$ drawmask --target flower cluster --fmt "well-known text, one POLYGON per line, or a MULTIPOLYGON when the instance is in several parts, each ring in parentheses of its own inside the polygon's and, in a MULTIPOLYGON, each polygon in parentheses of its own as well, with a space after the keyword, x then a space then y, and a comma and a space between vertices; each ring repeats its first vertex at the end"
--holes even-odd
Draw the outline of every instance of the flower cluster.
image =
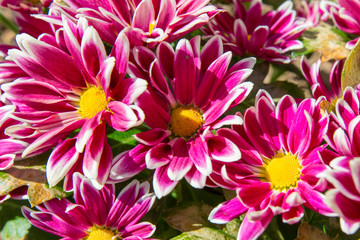
MULTIPOLYGON (((260 0, 211 1, 207 0, 115 0, 92 1, 72 0, 0 0, 0 6, 10 9, 18 27, 14 45, 6 44, 0 46, 0 53, 4 58, 0 64, 0 204, 6 204, 9 199, 28 199, 37 210, 22 205, 22 214, 33 226, 67 240, 120 239, 129 240, 174 237, 178 232, 170 227, 185 232, 193 229, 171 222, 170 211, 188 201, 213 207, 205 215, 206 224, 225 224, 240 217, 242 223, 234 237, 239 240, 256 239, 263 235, 271 239, 271 231, 265 231, 273 222, 298 227, 301 221, 308 222, 311 214, 323 219, 335 217, 341 219, 337 234, 360 235, 360 92, 358 74, 359 44, 355 45, 360 34, 360 5, 358 1, 340 0, 298 1, 295 5, 289 0, 272 7, 260 0), (347 59, 323 62, 307 48, 307 40, 318 36, 312 30, 323 22, 347 36, 341 44, 353 50, 347 59), (296 83, 280 81, 281 76, 289 77, 297 74, 296 83), (273 86, 280 86, 286 93, 279 96, 273 86), (299 87, 303 82, 309 89, 299 87)), ((181 214, 173 219, 182 218, 187 214, 181 214)), ((340 42, 331 42, 330 47, 340 42)))

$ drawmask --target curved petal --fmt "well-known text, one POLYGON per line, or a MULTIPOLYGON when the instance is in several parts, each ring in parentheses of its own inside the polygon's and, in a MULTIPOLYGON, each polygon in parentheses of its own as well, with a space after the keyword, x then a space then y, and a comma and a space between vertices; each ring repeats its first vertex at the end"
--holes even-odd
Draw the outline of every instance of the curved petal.
POLYGON ((224 162, 231 162, 239 160, 241 157, 241 153, 239 149, 233 142, 226 138, 221 136, 215 136, 206 139, 208 146, 209 155, 216 160, 224 162))
POLYGON ((157 197, 160 198, 161 198, 167 195, 174 189, 178 182, 177 181, 173 181, 169 178, 168 173, 168 167, 166 166, 165 166, 155 169, 153 180, 153 185, 154 191, 157 197))
POLYGON ((215 208, 213 209, 209 215, 208 219, 212 222, 218 224, 224 224, 238 217, 244 213, 249 209, 243 205, 240 200, 236 197, 226 202, 220 204, 215 208))
POLYGON ((47 180, 50 187, 55 186, 60 180, 64 178, 67 173, 79 158, 79 152, 77 152, 75 146, 76 141, 76 138, 66 139, 57 146, 55 148, 50 155, 47 163, 46 172, 47 180))

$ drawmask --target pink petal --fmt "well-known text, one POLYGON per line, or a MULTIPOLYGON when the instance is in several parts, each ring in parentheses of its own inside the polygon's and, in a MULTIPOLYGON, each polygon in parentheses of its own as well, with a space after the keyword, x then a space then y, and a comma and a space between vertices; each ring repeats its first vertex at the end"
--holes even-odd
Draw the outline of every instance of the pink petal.
POLYGON ((31 56, 39 63, 50 73, 57 79, 73 87, 77 87, 81 88, 86 87, 83 76, 73 59, 68 55, 64 52, 59 49, 24 35, 18 35, 21 36, 18 41, 21 41, 21 43, 31 56), (52 61, 49 61, 47 57, 48 55, 52 55, 52 61))
POLYGON ((168 173, 167 171, 169 178, 173 181, 180 181, 186 174, 191 168, 193 164, 189 156, 187 151, 188 147, 185 141, 182 138, 174 140, 174 141, 173 147, 172 145, 173 156, 168 166, 168 173))
POLYGON ((160 198, 167 195, 174 189, 178 182, 177 181, 173 181, 169 178, 168 173, 168 167, 166 166, 165 166, 155 169, 153 180, 153 185, 154 191, 157 197, 160 198))
POLYGON ((324 202, 324 200, 325 196, 321 193, 311 188, 307 183, 301 181, 299 182, 298 183, 298 187, 300 191, 307 203, 305 205, 310 208, 326 216, 334 216, 333 212, 324 202))
POLYGON ((199 171, 197 170, 195 166, 193 166, 188 172, 185 177, 185 178, 190 185, 195 188, 199 188, 200 189, 205 187, 205 183, 206 183, 207 176, 203 174, 199 171))
POLYGON ((161 143, 154 146, 146 153, 145 159, 147 168, 151 169, 155 169, 159 167, 161 167, 167 164, 171 161, 174 154, 172 149, 170 145, 166 143, 161 143))
POLYGON ((286 223, 290 224, 294 224, 300 221, 304 214, 304 210, 302 206, 296 206, 298 207, 293 207, 288 211, 283 213, 283 222, 286 223))
POLYGON ((115 181, 124 181, 134 176, 146 168, 145 159, 145 155, 149 148, 141 144, 140 144, 131 150, 123 152, 115 157, 113 160, 109 178, 115 181))
POLYGON ((270 209, 271 208, 268 208, 267 212, 261 220, 253 222, 248 219, 248 214, 252 212, 249 210, 244 219, 240 227, 240 229, 237 238, 238 240, 242 240, 257 239, 265 230, 270 223, 274 215, 272 213, 270 209))
POLYGON ((204 74, 204 76, 201 81, 198 85, 198 91, 196 97, 195 104, 199 106, 205 105, 214 98, 213 97, 217 90, 223 82, 224 77, 226 73, 231 60, 232 56, 231 52, 226 52, 218 58, 209 66, 204 74), (208 87, 211 86, 211 88, 208 87))
POLYGON ((60 180, 64 178, 67 173, 74 164, 79 158, 79 152, 76 151, 75 146, 76 138, 70 138, 72 139, 67 139, 60 143, 52 152, 47 163, 46 171, 47 179, 50 187, 55 186, 60 180))
POLYGON ((134 240, 136 240, 140 238, 147 238, 151 236, 155 231, 156 229, 155 225, 152 224, 147 222, 142 222, 133 225, 127 226, 122 233, 121 236, 127 239, 129 239, 132 237, 130 236, 134 237, 134 240), (127 237, 128 234, 130 237, 127 237))
POLYGON ((200 137, 198 137, 194 139, 196 140, 190 142, 189 155, 196 168, 203 174, 207 176, 212 172, 211 160, 210 159, 208 152, 208 148, 206 142, 200 137))
POLYGON ((81 53, 83 62, 88 72, 94 77, 97 75, 100 69, 101 65, 105 60, 106 56, 106 51, 101 39, 97 32, 93 27, 88 27, 90 28, 87 28, 83 36, 81 44, 81 53))
POLYGON ((134 135, 134 138, 141 143, 149 146, 153 146, 163 141, 163 140, 171 135, 171 132, 167 130, 164 130, 159 128, 155 128, 144 132, 139 133, 134 135))
POLYGON ((271 185, 269 182, 260 182, 259 180, 259 183, 248 186, 245 186, 237 190, 238 195, 241 201, 245 206, 250 207, 255 207, 262 203, 265 199, 269 197, 272 192, 271 185))
POLYGON ((224 162, 231 162, 239 160, 241 157, 241 153, 239 149, 233 142, 228 139, 221 136, 215 136, 213 137, 207 139, 207 140, 209 155, 216 160, 218 160, 224 162))
POLYGON ((238 217, 248 210, 248 208, 243 205, 238 198, 234 198, 226 202, 220 204, 215 208, 213 209, 209 215, 209 221, 210 221, 217 224, 224 224, 238 217))
POLYGON ((137 6, 133 16, 133 20, 132 25, 134 28, 138 28, 143 30, 144 32, 148 32, 149 30, 149 26, 154 20, 155 22, 155 16, 154 7, 151 0, 144 0, 137 6))
POLYGON ((104 185, 109 175, 111 167, 112 161, 112 152, 110 147, 106 140, 105 128, 105 124, 102 124, 95 128, 93 134, 90 138, 86 146, 84 153, 84 160, 83 167, 84 175, 91 179, 93 184, 99 189, 104 185))
POLYGON ((125 131, 135 126, 136 126, 140 125, 143 121, 145 116, 140 108, 133 106, 129 106, 119 101, 111 101, 108 105, 108 107, 111 112, 112 113, 108 119, 107 119, 109 124, 115 129, 119 131, 125 131), (139 115, 138 116, 134 110, 136 110, 139 115))
POLYGON ((174 70, 175 93, 177 98, 182 104, 186 105, 192 103, 195 95, 196 80, 197 76, 195 64, 194 54, 189 41, 182 38, 177 45, 175 53, 175 58, 174 63, 176 66, 174 70))

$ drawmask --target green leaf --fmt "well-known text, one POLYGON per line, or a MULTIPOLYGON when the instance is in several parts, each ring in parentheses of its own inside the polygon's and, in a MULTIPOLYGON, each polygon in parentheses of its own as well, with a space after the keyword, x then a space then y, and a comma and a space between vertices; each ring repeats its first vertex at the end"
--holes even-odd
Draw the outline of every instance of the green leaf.
POLYGON ((19 27, 13 22, 9 20, 0 12, 0 22, 4 25, 9 29, 15 33, 17 34, 19 33, 19 29, 18 29, 19 27))
POLYGON ((297 85, 293 83, 284 81, 285 82, 279 82, 280 88, 287 92, 290 95, 295 98, 305 98, 304 91, 297 85))
POLYGON ((108 134, 107 135, 108 139, 116 140, 116 141, 121 143, 123 144, 127 144, 135 146, 137 143, 137 142, 133 136, 133 135, 141 132, 141 130, 137 128, 135 128, 124 132, 116 131, 115 130, 108 134))
POLYGON ((8 221, 7 222, 1 232, 1 239, 4 240, 25 240, 31 226, 31 224, 25 218, 21 217, 17 216, 19 217, 15 217, 15 219, 8 221))
POLYGON ((343 91, 344 91, 347 86, 354 87, 358 84, 360 83, 360 41, 358 41, 353 49, 347 58, 344 64, 344 67, 342 72, 341 81, 341 87, 343 91))
POLYGON ((139 128, 134 128, 124 132, 117 131, 113 129, 109 129, 107 135, 108 142, 112 149, 114 157, 115 156, 120 153, 124 151, 128 150, 136 146, 137 142, 133 135, 141 132, 147 130, 143 127, 137 127, 139 128))
POLYGON ((237 238, 238 233, 242 220, 239 218, 235 218, 235 219, 228 223, 227 222, 225 229, 224 227, 224 232, 234 237, 235 238, 237 238))

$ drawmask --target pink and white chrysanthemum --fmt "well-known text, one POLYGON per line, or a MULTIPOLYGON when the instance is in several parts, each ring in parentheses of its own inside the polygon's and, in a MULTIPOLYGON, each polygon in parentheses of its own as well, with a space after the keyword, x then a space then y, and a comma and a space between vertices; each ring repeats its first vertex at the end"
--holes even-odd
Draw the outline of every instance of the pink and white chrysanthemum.
POLYGON ((18 35, 16 39, 21 50, 13 49, 9 51, 9 59, 13 60, 30 77, 24 77, 2 85, 5 97, 10 100, 18 110, 11 115, 14 119, 27 124, 9 126, 5 131, 8 135, 19 139, 36 138, 24 151, 22 155, 24 157, 35 152, 48 150, 56 146, 51 155, 47 164, 47 176, 50 186, 56 185, 77 162, 84 162, 80 168, 98 187, 102 186, 108 177, 112 160, 112 153, 106 137, 106 123, 118 131, 125 131, 142 123, 144 118, 144 114, 141 109, 133 104, 135 100, 146 88, 147 81, 135 78, 126 78, 129 52, 129 42, 124 34, 120 34, 115 43, 111 56, 107 56, 104 45, 95 29, 87 26, 87 21, 81 20, 75 25, 64 18, 64 28, 59 30, 57 34, 58 38, 62 39, 67 47, 66 52, 58 48, 56 43, 49 38, 45 38, 41 41, 24 34, 18 35), (75 130, 80 128, 79 132, 74 138, 65 139, 75 130))
POLYGON ((9 126, 14 124, 18 124, 18 122, 9 116, 15 111, 15 107, 11 105, 3 105, 0 101, 0 147, 1 145, 0 152, 0 170, 5 170, 10 168, 13 166, 14 160, 20 159, 22 153, 26 148, 29 144, 26 142, 12 138, 5 134, 5 129, 9 126))
POLYGON ((53 4, 50 8, 62 8, 66 13, 73 12, 74 15, 87 18, 90 25, 94 26, 103 40, 111 44, 113 43, 120 32, 124 30, 130 41, 131 45, 146 45, 151 48, 163 41, 171 42, 182 37, 182 36, 199 28, 208 22, 213 16, 219 12, 217 8, 208 4, 210 0, 124 0, 120 1, 110 0, 99 1, 63 0, 70 7, 66 7, 62 4, 53 4))
POLYGON ((193 187, 200 188, 204 187, 207 176, 212 172, 212 158, 224 162, 238 160, 241 155, 236 145, 226 138, 212 133, 226 124, 242 124, 242 118, 232 115, 220 118, 226 111, 243 101, 252 89, 253 83, 243 81, 251 74, 255 59, 251 58, 242 60, 228 69, 232 56, 231 52, 223 53, 222 43, 220 37, 215 37, 208 41, 200 52, 200 37, 195 37, 190 41, 181 38, 175 50, 167 43, 161 43, 157 49, 156 55, 144 47, 135 47, 134 52, 134 58, 139 68, 131 67, 134 74, 141 76, 150 76, 148 90, 138 98, 137 105, 141 107, 146 115, 145 123, 153 129, 134 135, 140 144, 136 148, 120 155, 114 159, 115 163, 111 171, 110 177, 115 180, 137 173, 138 169, 144 168, 155 169, 153 184, 155 194, 160 198, 170 193, 181 179, 185 178, 193 187))
POLYGON ((147 213, 155 201, 155 197, 153 193, 149 193, 149 182, 140 183, 135 179, 122 190, 116 198, 115 192, 115 186, 107 183, 100 191, 93 187, 88 179, 77 173, 74 176, 74 195, 75 203, 70 202, 67 198, 59 199, 54 199, 37 206, 38 211, 31 210, 27 207, 22 207, 23 215, 36 227, 61 237, 62 240, 80 240, 84 239, 91 240, 108 240, 121 239, 126 240, 143 239, 147 239, 155 232, 155 226, 148 222, 139 222, 142 217, 147 213))
POLYGON ((320 59, 312 65, 310 66, 305 56, 301 57, 301 70, 305 78, 310 85, 313 97, 318 100, 321 98, 325 98, 321 104, 320 107, 329 112, 335 110, 335 106, 338 99, 342 97, 343 93, 341 87, 341 75, 343 68, 344 64, 344 60, 338 60, 333 63, 329 76, 329 80, 325 82, 322 76, 320 71, 321 63, 320 59), (330 89, 326 86, 330 84, 330 89))
POLYGON ((295 8, 299 17, 302 17, 306 19, 306 23, 310 24, 309 25, 308 28, 317 26, 320 22, 321 21, 327 21, 329 17, 329 13, 326 10, 322 9, 322 7, 321 0, 314 0, 309 2, 306 0, 301 0, 297 5, 296 3, 295 8))
MULTIPOLYGON (((348 234, 352 234, 360 229, 360 185, 359 181, 360 177, 360 157, 355 157, 349 160, 340 157, 335 159, 330 163, 332 169, 325 172, 325 177, 335 188, 328 191, 326 194, 325 202, 339 215, 341 229, 348 234)), ((360 135, 357 135, 358 139, 360 135)))
MULTIPOLYGON (((327 133, 326 140, 330 147, 341 155, 350 155, 344 153, 350 153, 350 152, 342 150, 342 147, 349 144, 348 136, 347 138, 345 133, 350 131, 350 123, 360 115, 360 90, 348 87, 344 90, 342 98, 339 98, 336 102, 334 113, 336 113, 331 115, 331 119, 327 133)), ((352 154, 352 156, 358 156, 353 154, 352 154)))
POLYGON ((43 14, 43 9, 49 7, 52 1, 53 0, 33 0, 29 1, 25 0, 0 0, 0 6, 3 7, 8 8, 12 10, 12 14, 16 23, 19 27, 19 33, 26 33, 34 37, 37 37, 43 33, 53 33, 53 28, 52 30, 51 24, 40 19, 38 19, 33 15, 39 14, 43 14))
POLYGON ((255 107, 251 107, 244 113, 244 125, 235 126, 231 129, 223 129, 218 131, 218 135, 225 137, 236 143, 242 154, 242 160, 230 163, 214 163, 214 171, 210 178, 216 186, 236 190, 237 197, 219 205, 210 213, 209 220, 220 224, 228 222, 246 212, 245 218, 241 225, 237 239, 255 239, 262 234, 274 216, 282 214, 283 222, 290 224, 298 223, 304 214, 304 206, 325 215, 333 215, 331 209, 323 202, 324 198, 323 192, 327 187, 327 182, 317 176, 327 168, 318 156, 318 151, 322 151, 326 147, 322 142, 327 129, 328 121, 328 115, 322 116, 315 100, 311 99, 304 100, 298 105, 292 97, 285 95, 276 106, 271 97, 264 91, 260 91, 257 95, 255 101, 255 107))
POLYGON ((354 234, 360 227, 360 187, 359 183, 360 177, 360 118, 359 91, 349 87, 345 89, 343 99, 339 99, 336 105, 336 113, 337 121, 329 131, 327 140, 329 144, 335 152, 327 151, 323 158, 331 158, 329 165, 331 169, 325 171, 324 177, 335 187, 327 192, 325 201, 340 217, 340 224, 343 231, 348 234, 354 234))
MULTIPOLYGON (((337 27, 343 31, 347 33, 352 34, 359 36, 360 34, 360 2, 352 0, 338 0, 338 5, 332 1, 324 1, 325 6, 330 12, 332 19, 337 27)), ((358 37, 350 41, 345 46, 350 49, 353 48, 360 37, 358 37)))
POLYGON ((232 51, 234 55, 245 56, 252 55, 263 60, 280 63, 290 63, 290 57, 286 55, 287 52, 302 48, 303 44, 297 39, 306 28, 309 25, 305 23, 305 19, 296 16, 296 11, 292 10, 293 5, 291 1, 286 1, 276 10, 269 11, 264 15, 262 15, 262 4, 261 0, 253 0, 248 11, 242 1, 234 0, 235 8, 233 16, 226 12, 222 12, 216 15, 203 30, 206 35, 220 35, 224 42, 224 47, 226 51, 232 51))

